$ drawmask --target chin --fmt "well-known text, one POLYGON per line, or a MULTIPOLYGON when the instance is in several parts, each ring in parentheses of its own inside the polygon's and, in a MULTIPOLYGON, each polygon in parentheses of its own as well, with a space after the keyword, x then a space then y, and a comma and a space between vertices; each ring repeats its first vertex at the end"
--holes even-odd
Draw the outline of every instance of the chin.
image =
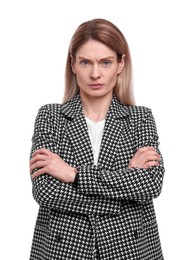
POLYGON ((81 96, 83 97, 87 96, 85 97, 91 98, 89 97, 94 98, 103 98, 107 97, 110 98, 113 94, 113 90, 107 91, 100 89, 95 89, 97 90, 84 91, 80 91, 81 96))

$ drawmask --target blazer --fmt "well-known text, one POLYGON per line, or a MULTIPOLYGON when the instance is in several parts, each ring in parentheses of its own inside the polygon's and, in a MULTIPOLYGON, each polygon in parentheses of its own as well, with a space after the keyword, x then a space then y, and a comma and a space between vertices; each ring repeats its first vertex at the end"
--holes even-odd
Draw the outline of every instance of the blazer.
POLYGON ((154 166, 147 169, 137 168, 128 169, 128 163, 139 147, 152 146, 160 153, 159 148, 158 136, 155 121, 151 109, 141 106, 123 106, 114 95, 107 115, 99 155, 98 164, 94 166, 92 148, 84 115, 82 111, 80 96, 76 95, 72 100, 63 104, 48 104, 41 107, 38 112, 35 122, 31 154, 37 149, 44 147, 59 155, 65 161, 73 167, 80 167, 77 185, 63 183, 46 173, 32 180, 32 190, 34 198, 39 205, 39 209, 33 237, 30 260, 90 260, 94 259, 109 260, 164 260, 162 252, 157 222, 152 200, 160 195, 162 188, 164 171, 163 160, 161 155, 160 166, 154 166))

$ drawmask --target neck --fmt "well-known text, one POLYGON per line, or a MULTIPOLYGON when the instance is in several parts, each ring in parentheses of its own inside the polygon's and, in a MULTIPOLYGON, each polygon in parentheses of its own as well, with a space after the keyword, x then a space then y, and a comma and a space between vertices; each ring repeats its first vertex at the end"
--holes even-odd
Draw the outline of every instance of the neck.
POLYGON ((82 96, 81 94, 81 98, 84 115, 91 120, 97 122, 102 120, 106 118, 107 113, 112 99, 112 95, 111 95, 108 97, 100 97, 82 96))

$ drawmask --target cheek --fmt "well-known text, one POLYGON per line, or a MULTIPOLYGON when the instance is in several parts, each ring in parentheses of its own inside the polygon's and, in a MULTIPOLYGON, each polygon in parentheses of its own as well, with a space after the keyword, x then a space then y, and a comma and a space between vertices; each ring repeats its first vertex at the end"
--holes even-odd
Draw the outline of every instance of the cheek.
POLYGON ((85 88, 88 81, 88 75, 87 77, 86 73, 76 73, 76 79, 77 83, 80 88, 85 88))
POLYGON ((82 81, 80 82, 84 81, 85 81, 85 80, 87 76, 86 77, 85 73, 83 73, 77 72, 76 75, 77 81, 82 81))
POLYGON ((82 71, 78 70, 76 72, 76 77, 81 80, 86 80, 84 79, 88 78, 88 74, 87 70, 80 70, 82 71))
POLYGON ((116 72, 114 72, 111 76, 110 74, 109 81, 109 82, 116 83, 117 81, 118 76, 116 72))

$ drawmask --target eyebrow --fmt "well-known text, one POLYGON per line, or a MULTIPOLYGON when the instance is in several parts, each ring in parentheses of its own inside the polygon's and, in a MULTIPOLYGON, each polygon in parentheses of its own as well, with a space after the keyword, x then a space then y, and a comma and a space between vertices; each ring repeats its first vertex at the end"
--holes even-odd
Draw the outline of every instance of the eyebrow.
MULTIPOLYGON (((116 57, 112 56, 108 56, 104 57, 97 60, 100 61, 108 59, 113 59, 116 57)), ((83 56, 79 56, 78 59, 85 59, 89 60, 91 59, 83 56)))

